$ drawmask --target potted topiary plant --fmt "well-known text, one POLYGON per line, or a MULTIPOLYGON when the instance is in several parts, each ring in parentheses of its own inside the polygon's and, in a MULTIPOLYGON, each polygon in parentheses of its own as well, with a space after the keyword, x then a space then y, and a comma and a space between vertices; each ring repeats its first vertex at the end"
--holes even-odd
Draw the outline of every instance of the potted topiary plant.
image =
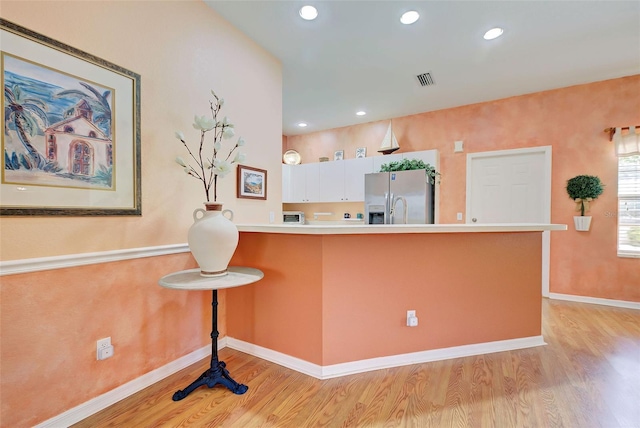
POLYGON ((597 176, 583 175, 579 175, 568 180, 566 188, 569 197, 577 203, 576 211, 580 211, 580 216, 574 216, 574 224, 577 231, 589 231, 591 220, 591 216, 585 216, 584 213, 589 210, 589 203, 603 193, 603 185, 601 181, 597 176))

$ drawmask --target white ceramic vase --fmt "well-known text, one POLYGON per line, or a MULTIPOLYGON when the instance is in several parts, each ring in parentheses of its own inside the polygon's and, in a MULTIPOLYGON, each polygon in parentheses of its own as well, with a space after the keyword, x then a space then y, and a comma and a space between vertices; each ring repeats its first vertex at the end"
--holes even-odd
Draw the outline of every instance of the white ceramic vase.
POLYGON ((223 276, 227 274, 228 265, 238 244, 239 236, 238 229, 232 221, 233 215, 231 210, 222 210, 222 203, 205 203, 206 210, 199 208, 194 211, 193 216, 194 222, 188 231, 188 245, 194 257, 200 268, 202 276, 209 277, 223 276), (225 214, 230 213, 230 220, 225 214))
POLYGON ((593 217, 589 216, 574 216, 574 225, 576 230, 579 231, 588 231, 590 228, 591 218, 593 217))

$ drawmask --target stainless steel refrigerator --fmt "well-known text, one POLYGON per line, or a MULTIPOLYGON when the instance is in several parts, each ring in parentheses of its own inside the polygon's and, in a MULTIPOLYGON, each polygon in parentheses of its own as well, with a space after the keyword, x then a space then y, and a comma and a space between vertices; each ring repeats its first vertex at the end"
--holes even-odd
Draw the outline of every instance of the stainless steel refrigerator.
POLYGON ((434 224, 434 188, 427 177, 425 170, 410 170, 405 171, 373 173, 365 175, 365 224, 434 224))

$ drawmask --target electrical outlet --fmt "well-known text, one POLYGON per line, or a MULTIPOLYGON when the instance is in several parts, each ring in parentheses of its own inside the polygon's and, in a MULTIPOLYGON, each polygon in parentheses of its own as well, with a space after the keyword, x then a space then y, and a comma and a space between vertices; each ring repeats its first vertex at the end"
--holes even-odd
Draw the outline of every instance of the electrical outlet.
POLYGON ((113 356, 114 348, 111 344, 111 337, 100 339, 97 341, 97 345, 96 354, 97 360, 103 360, 113 356))
POLYGON ((407 313, 407 320, 406 325, 410 327, 414 327, 418 325, 418 319, 416 316, 416 311, 414 310, 408 310, 407 313))

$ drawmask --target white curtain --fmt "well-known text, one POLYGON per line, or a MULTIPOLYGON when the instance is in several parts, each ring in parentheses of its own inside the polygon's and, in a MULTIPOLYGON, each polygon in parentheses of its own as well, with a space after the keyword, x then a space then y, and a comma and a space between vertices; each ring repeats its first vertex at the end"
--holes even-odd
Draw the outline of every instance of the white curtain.
POLYGON ((613 141, 615 146, 616 154, 619 157, 635 155, 640 154, 640 129, 630 125, 628 134, 622 135, 622 128, 615 128, 615 132, 613 137, 613 141))

